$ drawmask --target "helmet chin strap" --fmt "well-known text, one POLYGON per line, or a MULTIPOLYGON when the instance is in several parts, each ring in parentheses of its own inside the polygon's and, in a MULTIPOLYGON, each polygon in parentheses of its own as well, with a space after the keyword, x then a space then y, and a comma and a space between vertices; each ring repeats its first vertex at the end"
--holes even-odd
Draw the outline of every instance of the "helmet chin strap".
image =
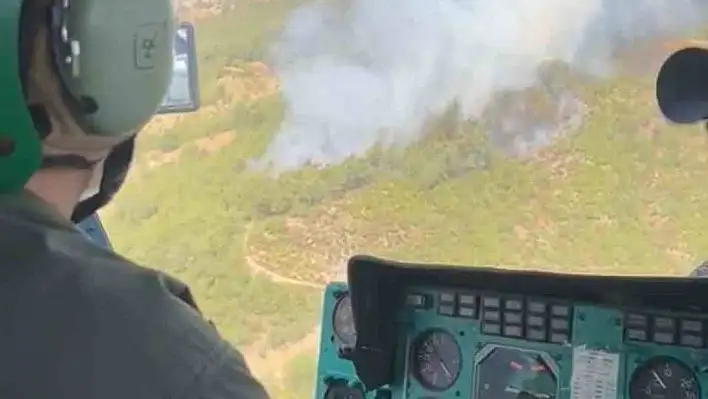
POLYGON ((81 202, 86 200, 96 195, 100 192, 101 187, 101 183, 103 176, 104 166, 104 162, 103 160, 96 163, 90 180, 88 186, 81 195, 79 201, 81 202))
POLYGON ((113 149, 110 153, 100 165, 96 165, 95 172, 87 188, 84 192, 72 215, 72 221, 77 223, 90 216, 110 201, 123 184, 125 180, 133 158, 135 145, 135 137, 122 143, 113 149))
POLYGON ((81 195, 79 201, 84 201, 96 195, 100 192, 100 180, 98 184, 96 184, 90 185, 81 195))
POLYGON ((42 160, 41 168, 47 169, 48 168, 55 168, 79 170, 92 170, 99 161, 90 161, 83 157, 78 155, 68 154, 70 155, 57 155, 45 156, 42 160))

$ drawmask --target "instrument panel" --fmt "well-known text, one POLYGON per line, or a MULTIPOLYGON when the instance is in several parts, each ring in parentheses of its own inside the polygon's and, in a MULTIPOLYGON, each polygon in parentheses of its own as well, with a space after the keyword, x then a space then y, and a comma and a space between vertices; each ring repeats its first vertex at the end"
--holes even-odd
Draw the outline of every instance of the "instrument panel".
POLYGON ((351 354, 358 340, 350 289, 345 283, 329 284, 324 294, 322 328, 314 398, 342 399, 346 398, 479 399, 708 399, 708 350, 706 346, 708 314, 701 312, 674 312, 658 308, 616 307, 557 298, 552 295, 531 295, 422 284, 406 286, 403 292, 404 299, 396 309, 392 322, 380 335, 393 328, 395 336, 394 353, 390 366, 393 376, 387 385, 366 388, 353 364, 357 354, 351 354))

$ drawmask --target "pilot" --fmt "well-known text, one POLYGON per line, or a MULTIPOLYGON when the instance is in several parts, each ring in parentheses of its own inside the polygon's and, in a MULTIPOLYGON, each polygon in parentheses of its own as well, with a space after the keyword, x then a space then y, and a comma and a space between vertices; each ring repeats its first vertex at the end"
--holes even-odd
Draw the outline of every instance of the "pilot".
POLYGON ((261 384, 254 379, 243 358, 199 312, 187 287, 176 279, 134 263, 106 249, 93 245, 73 225, 106 204, 122 183, 132 158, 135 134, 151 119, 169 83, 173 29, 171 0, 86 0, 81 2, 32 0, 0 0, 0 48, 4 52, 0 60, 0 261, 0 398, 44 399, 268 398, 261 384))

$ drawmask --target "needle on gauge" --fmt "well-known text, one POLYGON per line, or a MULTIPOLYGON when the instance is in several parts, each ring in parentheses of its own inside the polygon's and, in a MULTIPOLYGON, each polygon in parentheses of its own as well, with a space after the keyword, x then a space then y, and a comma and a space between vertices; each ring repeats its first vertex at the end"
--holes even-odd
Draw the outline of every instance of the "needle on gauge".
POLYGON ((663 389, 666 389, 667 387, 666 385, 658 374, 655 370, 652 370, 651 372, 656 380, 663 389))

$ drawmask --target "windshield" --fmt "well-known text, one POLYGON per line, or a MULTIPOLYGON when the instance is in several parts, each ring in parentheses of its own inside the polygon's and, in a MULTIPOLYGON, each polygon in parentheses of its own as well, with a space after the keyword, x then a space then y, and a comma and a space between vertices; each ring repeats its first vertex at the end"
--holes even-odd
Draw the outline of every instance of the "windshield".
POLYGON ((595 274, 686 275, 708 256, 708 147, 703 126, 679 127, 668 124, 657 110, 653 86, 658 66, 672 51, 689 46, 702 46, 708 12, 690 0, 621 1, 341 0, 178 0, 178 18, 194 23, 198 55, 202 108, 193 114, 157 116, 139 137, 137 160, 117 199, 101 213, 115 250, 145 265, 165 270, 190 284, 200 305, 226 338, 243 351, 253 369, 275 398, 303 398, 311 395, 322 289, 327 282, 344 279, 345 260, 355 252, 395 259, 595 274))

